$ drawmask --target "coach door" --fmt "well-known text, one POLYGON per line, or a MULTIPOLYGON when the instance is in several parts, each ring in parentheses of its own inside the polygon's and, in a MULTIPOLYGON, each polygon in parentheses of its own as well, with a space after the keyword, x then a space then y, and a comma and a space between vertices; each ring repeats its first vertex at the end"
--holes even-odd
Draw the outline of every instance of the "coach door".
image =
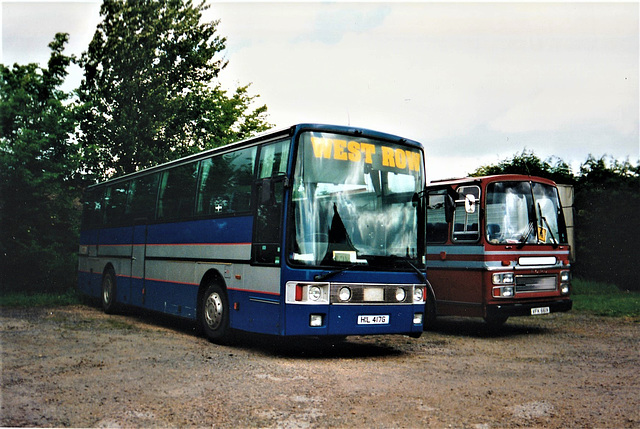
POLYGON ((257 199, 254 227, 254 234, 252 248, 252 259, 254 263, 280 265, 280 258, 282 242, 282 225, 283 201, 290 140, 283 140, 261 146, 258 170, 258 180, 255 187, 255 194, 257 199))
POLYGON ((145 282, 146 256, 148 223, 152 221, 155 217, 155 213, 159 173, 143 176, 133 179, 130 189, 130 193, 129 216, 133 221, 131 263, 131 279, 130 294, 131 298, 130 303, 136 306, 145 306, 146 293, 145 282))
POLYGON ((145 266, 146 246, 147 230, 146 219, 139 219, 136 223, 133 228, 131 264, 131 279, 130 288, 131 304, 137 306, 144 306, 145 302, 145 286, 144 282, 145 276, 145 266))

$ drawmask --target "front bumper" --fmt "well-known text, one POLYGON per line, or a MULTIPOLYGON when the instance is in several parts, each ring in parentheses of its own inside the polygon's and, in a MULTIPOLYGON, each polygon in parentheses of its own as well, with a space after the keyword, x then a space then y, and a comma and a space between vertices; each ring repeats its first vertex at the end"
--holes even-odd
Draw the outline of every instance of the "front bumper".
POLYGON ((486 317, 501 317, 524 316, 530 316, 533 308, 549 307, 550 313, 559 312, 566 312, 572 309, 572 300, 568 299, 558 299, 560 300, 516 303, 487 305, 486 310, 486 317))

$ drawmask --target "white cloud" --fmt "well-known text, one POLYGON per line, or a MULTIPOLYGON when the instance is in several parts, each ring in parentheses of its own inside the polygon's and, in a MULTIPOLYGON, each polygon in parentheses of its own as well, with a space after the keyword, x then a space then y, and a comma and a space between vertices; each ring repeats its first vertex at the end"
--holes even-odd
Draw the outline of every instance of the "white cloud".
POLYGON ((65 53, 78 55, 87 48, 99 21, 100 2, 96 1, 77 2, 71 1, 41 2, 15 2, 1 1, 0 6, 2 10, 2 29, 1 40, 3 56, 0 60, 5 64, 24 64, 35 62, 45 65, 51 53, 47 46, 53 40, 56 33, 65 32, 70 34, 69 41, 66 47, 65 53))
MULTIPOLYGON (((259 102, 268 106, 271 122, 283 127, 299 122, 321 122, 358 125, 405 136, 425 143, 433 171, 446 177, 466 174, 485 162, 497 162, 526 148, 543 158, 556 154, 568 162, 584 161, 589 152, 597 156, 607 153, 636 160, 640 156, 639 137, 638 3, 629 3, 281 3, 212 3, 205 19, 220 19, 219 34, 227 38, 226 57, 230 64, 221 74, 222 83, 230 88, 252 82, 251 93, 260 94, 259 102)), ((58 27, 71 33, 71 40, 85 44, 71 52, 85 50, 97 23, 99 3, 92 3, 89 12, 74 12, 78 7, 61 2, 66 12, 39 11, 24 5, 26 20, 18 25, 18 15, 8 10, 6 1, 3 6, 3 42, 6 59, 48 59, 47 45, 58 27)))
POLYGON ((295 42, 318 41, 327 44, 334 45, 340 42, 346 34, 353 33, 363 33, 379 26, 384 20, 392 8, 388 5, 374 4, 347 4, 333 3, 325 6, 316 14, 313 25, 309 32, 303 33, 299 36, 295 38, 295 42))

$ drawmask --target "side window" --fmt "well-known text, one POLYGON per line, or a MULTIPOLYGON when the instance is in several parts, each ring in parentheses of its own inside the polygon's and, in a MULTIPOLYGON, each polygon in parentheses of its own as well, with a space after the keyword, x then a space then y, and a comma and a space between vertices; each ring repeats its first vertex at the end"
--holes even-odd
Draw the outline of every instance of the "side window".
POLYGON ((250 210, 251 198, 251 186, 253 182, 255 161, 257 147, 252 147, 202 160, 200 164, 201 173, 196 212, 197 215, 208 215, 246 212, 250 210))
POLYGON ((433 191, 428 193, 428 204, 426 209, 427 217, 427 225, 426 229, 427 235, 427 243, 442 243, 446 242, 448 234, 448 224, 446 218, 445 205, 446 189, 433 191))
POLYGON ((123 183, 115 184, 108 187, 106 189, 104 197, 104 223, 108 226, 113 226, 122 224, 125 219, 125 209, 127 198, 128 181, 123 183))
POLYGON ((456 206, 454 214, 452 238, 454 242, 476 242, 479 238, 480 191, 479 186, 460 186, 457 190, 456 206))
POLYGON ((139 177, 132 181, 129 188, 129 198, 127 208, 127 216, 134 222, 139 219, 153 220, 155 212, 159 174, 155 174, 139 177))
POLYGON ((289 156, 290 140, 285 140, 267 144, 262 147, 260 153, 260 159, 258 173, 258 178, 262 179, 263 178, 274 177, 286 174, 287 165, 289 156))
POLYGON ((170 220, 190 217, 193 213, 195 202, 195 195, 198 163, 194 162, 188 164, 175 167, 162 173, 158 200, 157 218, 161 220, 170 220))
POLYGON ((103 199, 104 188, 99 188, 89 190, 85 193, 83 205, 82 225, 81 228, 86 229, 98 228, 102 226, 102 220, 103 220, 101 211, 103 199))

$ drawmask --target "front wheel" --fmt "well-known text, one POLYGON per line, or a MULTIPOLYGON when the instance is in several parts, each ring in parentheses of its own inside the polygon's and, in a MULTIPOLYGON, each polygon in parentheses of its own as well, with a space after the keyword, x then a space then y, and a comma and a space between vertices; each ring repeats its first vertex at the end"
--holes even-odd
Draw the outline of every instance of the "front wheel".
POLYGON ((436 308, 435 297, 430 293, 428 293, 425 305, 425 313, 423 323, 423 330, 426 331, 433 330, 437 328, 437 312, 436 308))
POLYGON ((229 316, 229 311, 228 298, 225 290, 219 284, 213 283, 207 287, 200 301, 199 316, 199 321, 205 335, 211 342, 218 343, 224 343, 230 339, 229 316))
POLYGON ((502 327, 506 322, 508 318, 508 316, 485 316, 484 319, 487 324, 490 328, 495 329, 502 327))

